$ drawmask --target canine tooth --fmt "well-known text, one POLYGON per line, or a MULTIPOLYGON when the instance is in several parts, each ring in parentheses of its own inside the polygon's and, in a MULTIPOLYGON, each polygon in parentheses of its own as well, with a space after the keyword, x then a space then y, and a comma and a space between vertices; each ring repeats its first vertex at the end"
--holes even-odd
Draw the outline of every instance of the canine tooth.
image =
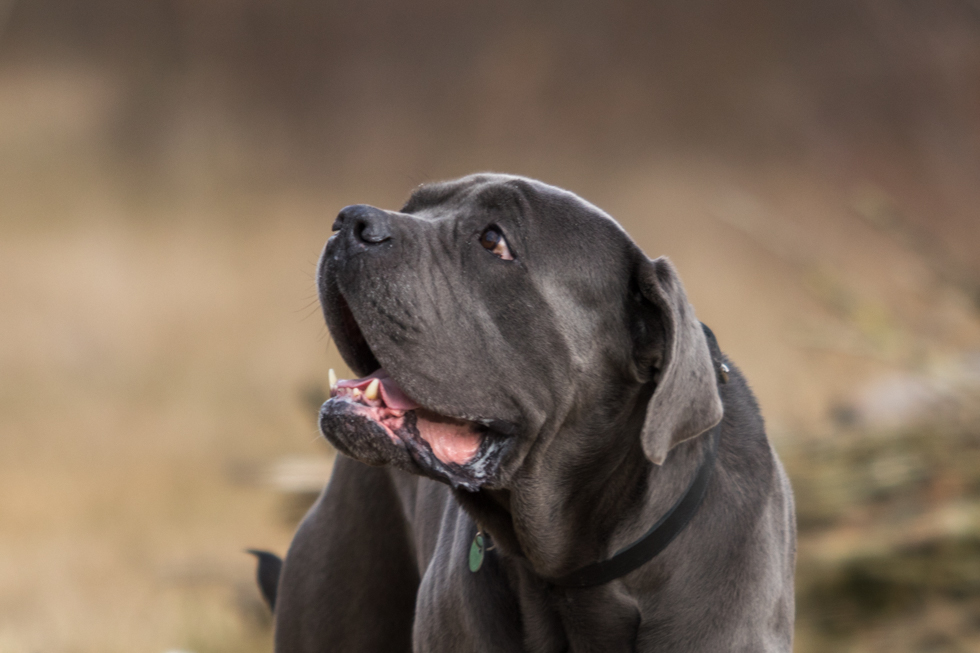
POLYGON ((370 382, 365 391, 365 398, 368 400, 373 400, 377 399, 380 383, 379 379, 375 378, 370 382))
POLYGON ((328 372, 328 376, 329 384, 331 390, 335 390, 338 382, 338 380, 334 369, 330 368, 328 372))

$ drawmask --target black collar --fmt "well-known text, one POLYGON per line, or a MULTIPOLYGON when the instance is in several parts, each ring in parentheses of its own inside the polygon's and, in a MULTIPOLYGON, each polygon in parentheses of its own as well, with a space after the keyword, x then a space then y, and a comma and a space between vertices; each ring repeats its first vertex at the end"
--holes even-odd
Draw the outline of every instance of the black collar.
POLYGON ((621 577, 638 568, 663 551, 688 524, 697 512, 702 502, 714 467, 721 428, 720 423, 708 432, 709 441, 707 452, 694 478, 684 494, 651 528, 643 537, 615 553, 611 558, 590 564, 557 579, 548 579, 549 583, 558 587, 583 588, 604 584, 621 577))
MULTIPOLYGON (((643 537, 615 553, 611 558, 587 565, 559 578, 547 580, 554 586, 569 588, 582 588, 602 585, 630 573, 652 559, 666 548, 671 542, 688 524, 701 506, 715 463, 721 429, 721 421, 707 433, 709 440, 706 454, 694 478, 683 495, 650 529, 643 537)), ((702 324, 713 363, 716 370, 718 386, 727 384, 730 370, 725 363, 715 336, 710 328, 702 324)))
MULTIPOLYGON (((722 426, 720 422, 706 433, 709 440, 706 453, 696 474, 685 492, 669 510, 638 540, 616 552, 611 558, 587 565, 556 579, 543 579, 551 585, 566 588, 583 588, 602 585, 632 572, 652 559, 666 548, 684 529, 695 516, 701 505, 714 468, 722 426)), ((702 323, 708 346, 716 372, 718 385, 727 384, 730 370, 722 355, 716 339, 711 329, 702 323)), ((479 547, 481 562, 483 549, 482 541, 479 547)), ((480 537, 484 534, 480 529, 476 537, 480 537)))

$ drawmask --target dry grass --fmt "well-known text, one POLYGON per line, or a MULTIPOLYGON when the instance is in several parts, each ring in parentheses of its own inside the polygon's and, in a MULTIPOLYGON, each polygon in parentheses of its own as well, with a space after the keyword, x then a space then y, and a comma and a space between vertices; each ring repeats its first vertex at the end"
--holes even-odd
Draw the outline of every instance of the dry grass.
POLYGON ((5 298, 0 323, 0 520, 0 651, 267 650, 267 620, 252 581, 252 561, 241 550, 250 545, 284 551, 293 527, 279 516, 279 499, 263 488, 241 484, 239 470, 288 452, 324 453, 311 415, 297 399, 302 384, 319 381, 330 363, 329 342, 312 300, 312 268, 328 226, 313 207, 283 207, 265 222, 241 229, 204 224, 195 216, 166 216, 167 223, 138 224, 111 214, 96 224, 8 229, 0 241, 0 294, 5 298))

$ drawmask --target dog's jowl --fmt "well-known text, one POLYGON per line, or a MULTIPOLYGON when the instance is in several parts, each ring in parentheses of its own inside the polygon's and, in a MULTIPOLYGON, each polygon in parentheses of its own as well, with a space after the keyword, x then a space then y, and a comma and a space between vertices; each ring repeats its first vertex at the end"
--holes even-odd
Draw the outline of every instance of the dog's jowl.
POLYGON ((326 322, 340 353, 358 378, 336 380, 320 413, 320 429, 340 453, 329 485, 301 524, 284 563, 274 597, 277 651, 536 652, 634 651, 679 652, 789 652, 792 644, 795 531, 791 489, 766 436, 757 403, 738 369, 724 355, 711 331, 697 320, 674 266, 665 258, 649 259, 611 217, 571 193, 521 177, 484 174, 418 188, 399 212, 356 204, 340 211, 318 266, 318 286, 326 322))

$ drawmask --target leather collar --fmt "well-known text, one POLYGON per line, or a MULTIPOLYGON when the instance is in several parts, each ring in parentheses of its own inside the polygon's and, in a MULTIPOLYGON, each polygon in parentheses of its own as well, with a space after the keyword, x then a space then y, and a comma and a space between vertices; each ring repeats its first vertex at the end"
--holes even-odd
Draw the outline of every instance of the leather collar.
POLYGON ((640 539, 618 551, 610 558, 587 565, 557 579, 548 579, 549 583, 558 587, 583 588, 604 584, 628 574, 652 559, 667 547, 688 524, 701 506, 715 463, 721 428, 720 422, 708 432, 709 442, 707 452, 694 478, 683 495, 640 539))

